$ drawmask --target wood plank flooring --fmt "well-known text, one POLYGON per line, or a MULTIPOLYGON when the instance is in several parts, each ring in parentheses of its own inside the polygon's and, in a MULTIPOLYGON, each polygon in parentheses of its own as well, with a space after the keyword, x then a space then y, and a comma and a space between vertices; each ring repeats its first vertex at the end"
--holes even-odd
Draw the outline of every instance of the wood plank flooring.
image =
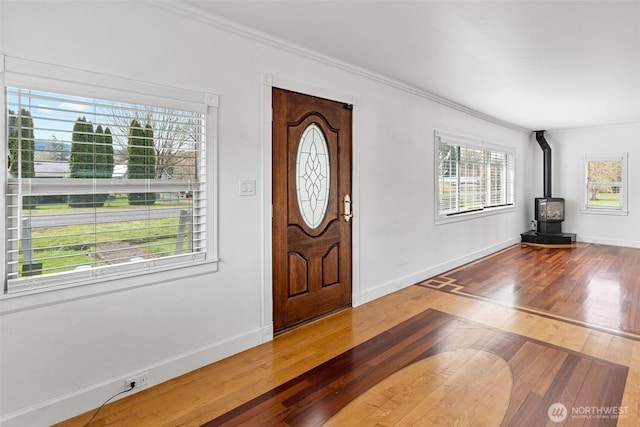
POLYGON ((555 248, 526 245, 515 246, 489 257, 423 282, 430 287, 467 296, 473 296, 565 320, 569 320, 635 339, 640 339, 640 249, 580 243, 572 248, 560 250, 555 248))
MULTIPOLYGON (((478 417, 491 409, 505 407, 501 417, 493 417, 494 425, 513 425, 521 422, 546 423, 548 406, 558 401, 569 407, 620 407, 628 368, 556 347, 542 342, 490 328, 434 310, 427 310, 381 334, 279 386, 209 422, 204 426, 273 425, 322 425, 332 420, 343 408, 387 378, 416 363, 445 353, 451 362, 463 350, 472 351, 477 358, 485 352, 495 355, 499 361, 504 361, 514 385, 505 399, 479 404, 482 395, 497 395, 507 386, 505 381, 488 381, 474 388, 473 384, 481 374, 477 366, 435 366, 433 370, 419 373, 432 378, 432 383, 441 374, 453 369, 458 376, 458 387, 443 386, 429 392, 426 383, 419 398, 403 396, 398 404, 409 401, 411 407, 424 403, 417 413, 409 413, 411 424, 430 425, 441 420, 445 425, 478 424, 478 417), (435 411, 435 421, 431 407, 445 406, 449 411, 435 411), (461 400, 467 392, 473 398, 461 400), (477 417, 469 418, 469 413, 477 413, 477 417)), ((377 416, 370 411, 381 407, 372 398, 369 405, 360 403, 359 410, 350 411, 353 420, 368 421, 362 425, 392 425, 405 422, 406 413, 395 419, 384 409, 377 416)), ((594 425, 616 425, 616 419, 598 419, 594 425)), ((392 392, 388 399, 398 397, 392 392)))
MULTIPOLYGON (((528 311, 480 298, 443 291, 422 284, 412 286, 358 307, 340 312, 280 335, 270 342, 107 405, 91 425, 147 426, 243 425, 304 425, 356 425, 383 425, 636 426, 640 424, 640 340, 617 333, 619 329, 591 327, 588 323, 553 316, 553 304, 548 310, 528 311), (548 411, 560 417, 556 403, 564 405, 566 419, 558 423, 551 420, 548 411), (491 408, 507 408, 486 413, 488 395, 491 408), (506 365, 511 375, 511 384, 504 374, 506 365), (499 393, 508 390, 508 399, 499 393), (487 390, 479 394, 476 386, 487 390)), ((528 257, 536 256, 538 262, 561 266, 571 251, 557 249, 529 255, 516 262, 529 263, 528 257)), ((91 411, 58 425, 63 426, 83 426, 92 415, 91 411)), ((535 276, 515 276, 521 288, 536 282, 535 276)), ((517 246, 470 266, 477 268, 485 261, 492 263, 517 246)), ((619 256, 608 249, 595 246, 599 257, 619 256)), ((638 303, 636 299, 616 312, 630 313, 638 303)), ((615 272, 614 260, 597 260, 615 272)), ((567 284, 575 274, 565 267, 564 272, 567 284)), ((557 278, 556 287, 564 281, 557 278)))

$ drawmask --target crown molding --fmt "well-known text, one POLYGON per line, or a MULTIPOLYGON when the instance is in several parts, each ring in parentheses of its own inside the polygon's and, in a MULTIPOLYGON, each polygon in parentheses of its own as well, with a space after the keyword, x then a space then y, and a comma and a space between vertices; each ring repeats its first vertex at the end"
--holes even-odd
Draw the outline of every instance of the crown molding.
POLYGON ((555 134, 572 132, 587 131, 591 131, 600 129, 604 129, 629 128, 640 127, 640 122, 623 122, 621 123, 616 123, 599 125, 568 128, 551 129, 546 131, 548 135, 549 134, 555 134))
POLYGON ((531 132, 531 130, 480 112, 471 108, 403 82, 321 53, 239 23, 213 14, 188 4, 179 1, 165 0, 143 0, 148 4, 166 11, 228 32, 273 47, 325 64, 417 96, 501 126, 527 133, 531 132))

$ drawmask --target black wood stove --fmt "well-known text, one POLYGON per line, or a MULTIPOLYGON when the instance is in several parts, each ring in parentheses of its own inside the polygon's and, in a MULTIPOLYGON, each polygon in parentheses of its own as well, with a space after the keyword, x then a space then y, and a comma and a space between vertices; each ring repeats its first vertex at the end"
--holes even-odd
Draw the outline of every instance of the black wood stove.
POLYGON ((534 202, 534 206, 536 229, 521 234, 522 242, 548 244, 570 244, 575 242, 577 236, 573 233, 562 233, 562 223, 565 218, 565 199, 552 196, 551 163, 551 149, 544 136, 544 130, 536 131, 536 139, 543 151, 543 163, 544 197, 535 198, 534 202))

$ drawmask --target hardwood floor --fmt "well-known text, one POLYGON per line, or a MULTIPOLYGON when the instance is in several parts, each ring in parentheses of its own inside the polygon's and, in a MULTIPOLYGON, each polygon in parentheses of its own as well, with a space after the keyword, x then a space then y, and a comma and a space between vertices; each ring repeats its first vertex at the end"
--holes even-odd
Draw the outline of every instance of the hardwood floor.
MULTIPOLYGON (((504 332, 434 310, 427 310, 406 321, 205 424, 211 426, 265 425, 271 423, 279 425, 340 425, 340 420, 358 420, 361 425, 427 425, 442 424, 446 425, 477 424, 478 418, 493 410, 492 425, 516 425, 524 420, 543 421, 550 404, 562 401, 567 406, 597 406, 620 407, 628 368, 566 350, 518 335, 504 332), (404 382, 397 378, 380 391, 351 408, 353 401, 380 383, 415 364, 420 364, 404 382), (431 366, 425 364, 438 356, 444 356, 442 361, 431 366), (347 415, 340 415, 342 408, 348 409, 347 415), (417 386, 413 382, 422 377, 417 386), (445 381, 455 376, 455 381, 445 381)), ((615 425, 617 421, 608 419, 603 425, 615 425)))
POLYGON ((553 248, 530 245, 515 246, 491 256, 423 282, 427 286, 461 295, 480 298, 488 301, 499 302, 540 314, 547 315, 640 340, 640 253, 640 249, 588 244, 581 243, 570 249, 560 250, 553 248))
MULTIPOLYGON (((625 263, 638 264, 640 251, 627 253, 624 266, 616 266, 621 253, 610 248, 593 245, 569 250, 560 249, 535 251, 517 246, 424 283, 409 287, 356 308, 340 312, 280 335, 270 342, 107 405, 91 425, 162 426, 247 425, 378 425, 635 426, 640 423, 640 342, 633 332, 638 299, 632 280, 627 299, 609 298, 597 286, 580 289, 575 277, 594 277, 605 271, 609 281, 620 270, 625 278, 631 268, 625 263), (555 316, 555 308, 567 308, 553 293, 597 306, 599 297, 607 298, 612 317, 621 321, 600 325, 592 321, 609 316, 583 318, 585 310, 563 311, 561 316, 555 316), (558 275, 537 297, 526 288, 544 286, 539 274, 526 274, 525 268, 514 268, 513 263, 529 264, 534 256, 536 265, 545 264, 558 275), (455 274, 458 287, 463 279, 483 283, 484 288, 467 294, 430 287, 455 274), (494 286, 488 275, 514 289, 526 289, 510 293, 516 298, 510 302, 504 296, 510 292, 494 286), (534 307, 532 301, 555 301, 546 307, 534 307), (562 414, 567 419, 556 424, 562 414), (624 330, 612 325, 627 325, 624 330), (477 275, 466 275, 472 269, 477 275)), ((58 425, 63 426, 82 426, 91 418, 93 410, 58 425)))

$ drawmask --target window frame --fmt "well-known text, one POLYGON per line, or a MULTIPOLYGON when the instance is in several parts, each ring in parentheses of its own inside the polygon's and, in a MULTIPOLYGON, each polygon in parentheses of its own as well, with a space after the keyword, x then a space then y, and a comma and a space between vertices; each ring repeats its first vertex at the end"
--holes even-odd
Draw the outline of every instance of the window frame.
MULTIPOLYGON (((204 157, 204 177, 201 183, 206 192, 204 222, 206 232, 204 256, 186 256, 179 262, 155 262, 151 259, 132 268, 126 262, 121 269, 114 269, 106 274, 99 269, 70 281, 64 280, 70 276, 64 273, 38 276, 34 276, 20 284, 19 292, 8 288, 8 273, 6 256, 0 268, 3 283, 0 299, 3 303, 0 312, 4 312, 7 302, 18 297, 45 293, 54 294, 60 290, 60 294, 79 295, 91 295, 150 285, 169 280, 214 272, 218 270, 217 189, 217 160, 218 98, 216 94, 161 85, 81 70, 0 55, 0 81, 3 91, 2 111, 0 125, 2 129, 6 129, 7 101, 6 87, 21 87, 40 91, 76 95, 112 101, 202 112, 206 115, 204 157), (72 293, 69 288, 76 288, 72 293)), ((3 195, 0 202, 3 212, 8 212, 7 199, 9 178, 7 173, 2 173, 3 195)), ((4 130, 1 137, 3 150, 8 153, 8 141, 4 130)), ((7 241, 3 237, 0 250, 7 254, 7 241)), ((7 226, 7 215, 3 215, 0 224, 4 231, 7 226)), ((57 301, 58 297, 47 296, 46 301, 57 301)), ((9 305, 18 307, 29 303, 13 303, 9 305)))
MULTIPOLYGON (((515 211, 516 207, 516 156, 515 149, 510 147, 467 136, 460 135, 435 129, 434 134, 434 220, 436 225, 444 224, 515 211), (511 203, 497 206, 484 206, 475 210, 465 211, 447 214, 440 213, 440 196, 439 149, 440 143, 455 145, 469 149, 483 151, 486 159, 490 159, 492 153, 496 153, 505 154, 512 157, 512 168, 506 172, 511 174, 507 178, 507 182, 510 187, 506 190, 508 195, 512 197, 511 203)), ((485 182, 485 203, 490 198, 488 194, 490 190, 490 182, 485 182)), ((487 167, 488 160, 484 160, 485 167, 487 167)), ((485 170, 485 174, 490 173, 485 170)))
POLYGON ((628 152, 622 152, 620 153, 608 153, 602 154, 588 153, 582 154, 583 180, 583 200, 580 212, 584 214, 609 215, 620 215, 625 216, 629 214, 628 203, 628 152), (621 164, 620 199, 620 207, 606 206, 597 206, 589 205, 589 178, 588 163, 595 161, 619 161, 621 164))

